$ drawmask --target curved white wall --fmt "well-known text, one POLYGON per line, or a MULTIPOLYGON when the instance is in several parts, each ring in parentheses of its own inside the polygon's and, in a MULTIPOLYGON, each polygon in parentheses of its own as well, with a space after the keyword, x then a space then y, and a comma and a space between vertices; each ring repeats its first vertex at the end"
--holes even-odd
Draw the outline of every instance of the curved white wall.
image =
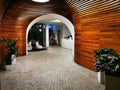
MULTIPOLYGON (((27 46, 28 35, 29 31, 34 24, 41 21, 46 20, 50 21, 51 20, 59 20, 66 25, 68 29, 69 29, 71 34, 72 34, 73 38, 73 56, 74 54, 74 38, 75 34, 74 31, 74 27, 72 23, 66 18, 60 15, 56 14, 49 14, 45 15, 38 17, 35 19, 28 25, 26 33, 26 44, 27 46)), ((26 45, 26 54, 28 54, 28 48, 26 45)))

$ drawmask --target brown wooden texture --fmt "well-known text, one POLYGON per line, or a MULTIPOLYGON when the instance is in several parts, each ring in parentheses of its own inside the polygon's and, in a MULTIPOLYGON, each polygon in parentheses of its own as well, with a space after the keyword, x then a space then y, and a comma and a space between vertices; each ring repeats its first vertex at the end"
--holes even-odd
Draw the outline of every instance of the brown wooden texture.
MULTIPOLYGON (((4 32, 3 30, 5 29, 2 27, 2 20, 4 16, 6 11, 7 11, 7 8, 9 8, 9 7, 12 4, 13 0, 0 0, 0 39, 1 37, 7 37, 8 35, 7 33, 9 33, 8 31, 7 33, 3 34, 4 32)), ((7 51, 5 50, 5 43, 3 43, 0 41, 0 65, 1 65, 1 61, 4 60, 5 57, 5 52, 7 51)), ((6 31, 5 31, 6 32, 6 31)))
MULTIPOLYGON (((12 39, 14 39, 18 37, 20 38, 17 43, 17 44, 19 51, 18 55, 20 56, 22 55, 26 55, 26 30, 29 23, 34 19, 39 16, 40 16, 53 13, 62 15, 63 16, 69 19, 70 21, 71 19, 71 13, 68 7, 65 2, 64 2, 61 0, 50 0, 50 2, 44 3, 37 3, 33 2, 30 0, 14 0, 14 1, 9 7, 5 13, 2 20, 0 27, 0 37, 4 38, 8 37, 12 39)), ((5 47, 1 42, 0 44, 0 48, 5 47)), ((4 9, 6 8, 3 7, 2 6, 0 10, 5 11, 4 9)), ((0 52, 2 52, 2 49, 0 49, 0 52)), ((0 54, 0 57, 4 55, 0 54)), ((1 17, 3 15, 2 13, 1 17)))
POLYGON ((1 26, 1 22, 6 10, 7 10, 7 9, 12 2, 12 0, 0 0, 0 24, 1 26))
POLYGON ((84 66, 90 69, 95 70, 94 66, 93 65, 95 62, 93 58, 94 58, 94 55, 93 50, 97 49, 101 47, 113 48, 116 51, 120 54, 120 1, 118 0, 97 0, 91 0, 93 1, 87 0, 66 0, 67 4, 68 4, 72 11, 73 20, 75 27, 75 61, 79 64, 84 66))
MULTIPOLYGON (((120 55, 120 1, 118 0, 65 0, 66 2, 67 6, 62 0, 52 0, 48 3, 42 4, 35 3, 30 0, 15 0, 13 4, 9 7, 2 20, 2 25, 0 28, 0 33, 1 37, 8 37, 13 38, 20 37, 20 39, 17 44, 19 47, 19 55, 25 55, 26 45, 25 46, 26 36, 25 38, 26 32, 26 28, 31 21, 35 18, 39 16, 44 15, 50 13, 56 13, 64 16, 73 21, 75 28, 75 61, 79 64, 84 66, 90 69, 95 70, 94 66, 92 65, 95 63, 93 50, 97 49, 101 47, 107 47, 112 48, 118 52, 120 55), (69 10, 69 9, 73 12, 72 13, 72 20, 71 18, 71 14, 69 10), (67 5, 70 6, 68 10, 67 5)), ((5 45, 0 44, 0 48, 1 48, 5 45)), ((0 10, 5 11, 4 8, 0 9, 0 10)), ((1 16, 3 15, 2 13, 1 16)))

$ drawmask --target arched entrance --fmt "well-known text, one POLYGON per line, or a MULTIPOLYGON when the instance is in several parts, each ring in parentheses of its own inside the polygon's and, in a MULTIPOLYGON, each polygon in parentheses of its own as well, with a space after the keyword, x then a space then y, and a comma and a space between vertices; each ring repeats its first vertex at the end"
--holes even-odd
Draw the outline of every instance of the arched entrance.
POLYGON ((69 30, 71 34, 73 39, 72 47, 73 57, 74 55, 74 44, 75 36, 74 38, 75 34, 74 31, 74 27, 72 23, 66 18, 60 15, 56 14, 49 14, 45 15, 38 17, 31 22, 28 26, 26 32, 26 54, 28 54, 28 49, 27 45, 28 35, 30 28, 36 23, 40 21, 46 20, 50 21, 51 20, 59 20, 64 24, 66 25, 69 30))

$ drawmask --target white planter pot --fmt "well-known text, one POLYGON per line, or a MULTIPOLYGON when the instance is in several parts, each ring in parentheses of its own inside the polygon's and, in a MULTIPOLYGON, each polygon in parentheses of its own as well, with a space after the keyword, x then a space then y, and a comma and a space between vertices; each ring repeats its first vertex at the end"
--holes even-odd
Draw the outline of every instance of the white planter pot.
POLYGON ((98 80, 100 84, 105 84, 105 72, 97 72, 98 80))
POLYGON ((39 46, 39 42, 36 42, 36 48, 39 49, 43 48, 40 44, 39 46))
POLYGON ((28 50, 32 50, 32 42, 28 42, 28 50))
POLYGON ((16 64, 16 55, 14 54, 12 54, 11 58, 12 60, 11 65, 7 65, 5 66, 6 70, 12 70, 14 68, 14 64, 16 64))
POLYGON ((32 46, 32 42, 28 42, 28 47, 31 47, 32 46))
POLYGON ((15 64, 16 64, 16 55, 14 53, 11 57, 12 61, 12 65, 15 64))
POLYGON ((113 76, 109 75, 106 75, 106 81, 105 86, 105 90, 120 90, 120 77, 113 76))

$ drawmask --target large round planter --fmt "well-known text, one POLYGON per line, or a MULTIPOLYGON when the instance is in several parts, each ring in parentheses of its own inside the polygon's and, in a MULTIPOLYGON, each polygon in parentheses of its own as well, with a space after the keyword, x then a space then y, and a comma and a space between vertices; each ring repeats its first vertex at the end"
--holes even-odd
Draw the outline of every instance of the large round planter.
POLYGON ((120 90, 120 77, 108 75, 106 75, 106 81, 105 86, 105 90, 120 90))

